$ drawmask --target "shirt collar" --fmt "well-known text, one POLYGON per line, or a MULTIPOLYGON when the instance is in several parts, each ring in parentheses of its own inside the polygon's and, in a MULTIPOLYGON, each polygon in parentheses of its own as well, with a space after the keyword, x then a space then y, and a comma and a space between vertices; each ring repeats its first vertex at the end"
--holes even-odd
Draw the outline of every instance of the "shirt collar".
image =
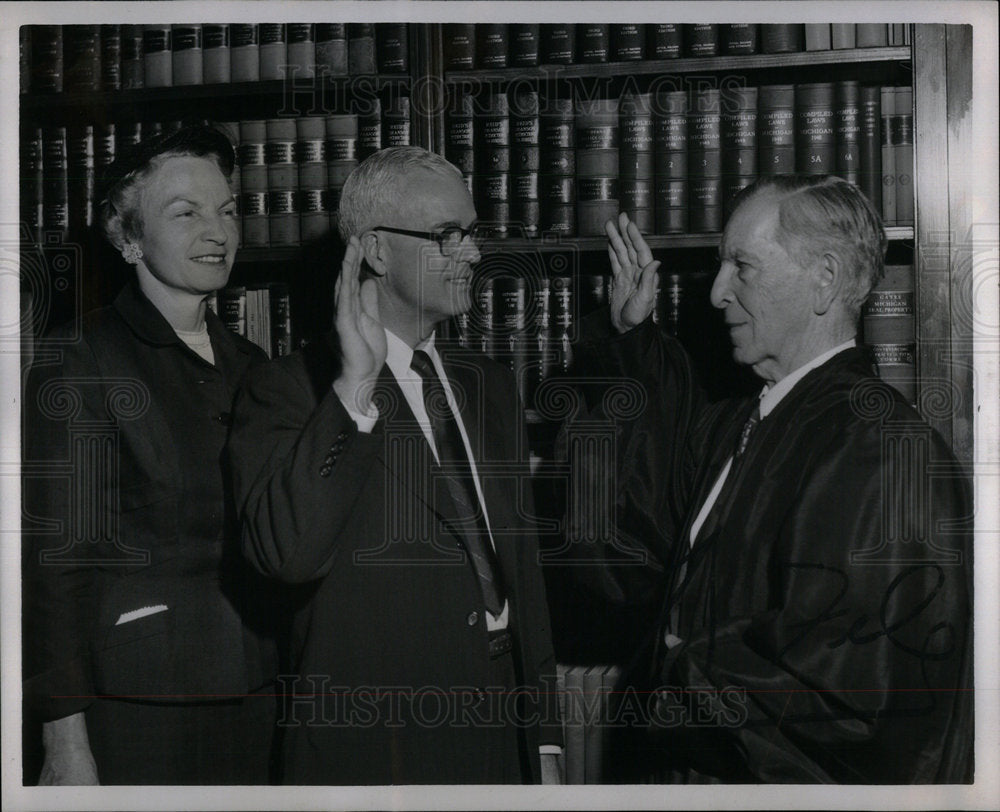
POLYGON ((766 417, 805 375, 822 365, 839 353, 856 346, 856 340, 853 338, 823 353, 797 369, 770 387, 765 385, 759 396, 760 401, 759 405, 761 418, 766 417))
MULTIPOLYGON (((411 370, 414 348, 410 348, 408 344, 389 330, 385 329, 387 348, 386 363, 397 380, 416 376, 416 373, 411 370)), ((435 336, 433 332, 428 338, 419 344, 416 349, 420 349, 426 352, 436 367, 440 366, 435 347, 435 336)))

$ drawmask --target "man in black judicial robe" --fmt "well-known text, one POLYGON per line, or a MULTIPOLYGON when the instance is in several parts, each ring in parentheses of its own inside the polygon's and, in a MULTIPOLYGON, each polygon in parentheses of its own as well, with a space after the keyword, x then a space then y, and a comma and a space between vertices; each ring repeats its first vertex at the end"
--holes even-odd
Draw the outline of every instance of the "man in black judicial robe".
MULTIPOLYGON (((712 304, 724 311, 737 362, 750 365, 765 384, 760 396, 712 404, 685 424, 685 394, 667 390, 687 378, 687 362, 674 343, 646 319, 652 308, 656 262, 628 217, 608 226, 613 270, 612 321, 620 334, 604 350, 605 362, 647 385, 649 410, 668 406, 664 436, 634 451, 618 485, 643 471, 672 472, 671 486, 647 485, 630 499, 642 518, 628 517, 630 525, 662 526, 670 536, 644 552, 664 571, 665 601, 646 661, 655 700, 645 703, 642 692, 622 692, 617 717, 652 724, 644 755, 655 754, 663 780, 686 782, 954 783, 971 781, 973 737, 971 586, 971 498, 967 479, 949 448, 897 391, 877 379, 869 350, 855 344, 860 306, 884 271, 885 235, 878 217, 856 187, 837 178, 792 176, 762 179, 742 193, 722 239, 720 269, 712 290, 712 304), (676 438, 685 430, 689 438, 683 450, 676 438)), ((601 573, 621 600, 643 580, 638 571, 620 567, 601 573)), ((617 780, 635 780, 635 773, 619 773, 617 780)))

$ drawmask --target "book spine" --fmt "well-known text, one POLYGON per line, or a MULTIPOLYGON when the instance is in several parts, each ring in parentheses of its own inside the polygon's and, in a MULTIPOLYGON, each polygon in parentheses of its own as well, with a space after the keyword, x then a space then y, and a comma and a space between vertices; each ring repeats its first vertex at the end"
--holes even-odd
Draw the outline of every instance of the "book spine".
POLYGON ((231 81, 236 82, 253 82, 260 80, 260 65, 259 24, 232 24, 230 28, 231 44, 231 81))
POLYGON ((126 121, 116 125, 116 147, 118 151, 122 151, 131 147, 139 143, 142 137, 142 125, 138 122, 130 122, 126 121))
POLYGON ((245 337, 250 341, 255 344, 266 352, 266 348, 261 336, 261 323, 259 288, 247 288, 245 294, 245 337))
POLYGON ((761 54, 774 54, 799 52, 803 50, 804 28, 803 24, 761 24, 761 54))
POLYGON ((288 356, 294 349, 290 297, 287 286, 283 283, 271 283, 269 287, 272 342, 272 357, 288 356))
POLYGON ((247 291, 245 287, 239 286, 225 288, 218 292, 219 306, 219 315, 225 327, 235 334, 247 337, 247 291))
POLYGON ((834 108, 835 88, 834 83, 817 83, 796 86, 795 93, 796 123, 795 141, 796 145, 796 166, 798 172, 811 175, 827 174, 835 172, 837 148, 834 108))
POLYGON ((860 91, 861 128, 860 143, 860 163, 861 169, 860 186, 878 213, 882 211, 881 146, 880 137, 881 115, 881 97, 880 88, 876 86, 861 86, 860 91))
POLYGON ((379 73, 391 74, 400 73, 405 73, 409 71, 409 50, 408 27, 407 23, 380 23, 375 25, 377 68, 379 73))
POLYGON ((719 44, 718 40, 719 30, 719 24, 684 24, 685 55, 691 57, 709 57, 719 55, 719 44))
POLYGON ((473 136, 475 156, 475 173, 473 177, 473 197, 480 220, 486 223, 492 237, 503 238, 508 235, 510 216, 510 110, 508 96, 502 92, 496 92, 484 100, 484 110, 474 118, 473 136))
POLYGON ((122 39, 121 26, 112 24, 100 25, 100 63, 101 67, 100 76, 100 89, 104 91, 119 91, 122 87, 122 39))
POLYGON ((758 136, 759 144, 759 171, 761 175, 783 175, 795 173, 795 85, 767 85, 760 87, 758 96, 759 110, 758 119, 760 128, 758 136))
POLYGON ((576 60, 576 26, 572 24, 541 24, 540 29, 540 61, 544 64, 573 64, 576 60))
POLYGON ((584 24, 580 23, 576 27, 577 61, 582 64, 600 64, 608 62, 610 57, 610 24, 584 24))
POLYGON ((646 44, 645 27, 640 24, 612 24, 611 29, 611 41, 612 45, 611 60, 616 62, 627 61, 639 61, 645 58, 646 44))
POLYGON ((584 724, 584 783, 589 784, 601 784, 603 779, 602 765, 604 745, 605 722, 607 718, 607 705, 608 695, 605 691, 603 683, 604 673, 608 666, 596 665, 587 669, 583 676, 583 707, 585 715, 584 724))
POLYGON ((535 288, 528 292, 531 296, 531 307, 527 316, 529 345, 527 371, 524 378, 522 394, 525 405, 529 408, 533 406, 537 390, 541 383, 552 374, 555 357, 551 349, 552 334, 551 323, 551 285, 548 277, 540 276, 535 282, 535 288))
POLYGON ((880 91, 881 99, 881 164, 882 186, 882 217, 885 225, 894 226, 897 220, 897 200, 895 156, 895 151, 892 141, 892 120, 895 115, 895 93, 893 87, 882 87, 880 91))
POLYGON ((258 28, 259 36, 259 79, 264 80, 274 80, 283 79, 285 74, 284 67, 288 62, 287 43, 287 32, 285 24, 272 24, 259 24, 258 28))
POLYGON ((289 23, 287 27, 287 51, 288 71, 292 77, 306 79, 315 78, 316 62, 315 39, 315 24, 289 23))
POLYGON ((477 67, 481 69, 508 67, 508 24, 483 23, 476 25, 475 30, 476 38, 475 51, 477 67))
POLYGON ((496 276, 493 281, 494 303, 492 329, 496 360, 509 368, 521 385, 520 389, 523 393, 523 380, 526 357, 525 337, 527 302, 527 285, 525 279, 506 274, 496 276))
POLYGON ((837 147, 836 174, 848 181, 861 186, 861 111, 860 84, 855 81, 843 81, 836 84, 836 137, 837 147))
POLYGON ((411 106, 410 99, 404 96, 400 96, 393 99, 384 111, 382 119, 383 133, 383 143, 385 147, 408 146, 411 142, 411 106))
POLYGON ((863 327, 865 343, 870 346, 875 356, 880 378, 897 388, 911 404, 916 400, 914 268, 909 265, 887 265, 883 277, 870 294, 863 310, 863 327))
POLYGON ((31 88, 33 93, 45 94, 63 92, 64 62, 64 38, 63 27, 58 25, 31 26, 32 35, 31 52, 31 88))
POLYGON ((672 59, 681 57, 683 49, 683 29, 681 24, 651 24, 647 26, 648 32, 648 53, 651 59, 672 59))
POLYGON ((473 347, 478 351, 496 360, 496 345, 494 338, 493 326, 495 322, 494 310, 495 306, 494 280, 489 276, 481 275, 474 288, 474 296, 475 308, 473 312, 472 329, 472 335, 473 347))
POLYGON ((172 31, 170 25, 144 25, 143 32, 144 87, 149 88, 171 86, 173 78, 172 63, 172 31))
POLYGON ((722 55, 747 55, 756 54, 759 49, 759 24, 722 24, 720 28, 720 51, 722 55))
POLYGON ((43 133, 40 127, 24 128, 21 136, 20 171, 20 208, 22 221, 31 236, 32 241, 38 240, 43 222, 43 193, 44 183, 43 160, 43 133))
POLYGON ((575 117, 572 99, 548 97, 540 108, 539 129, 539 173, 540 229, 544 232, 570 236, 576 234, 576 182, 575 117))
POLYGON ((725 212, 729 211, 731 202, 738 192, 755 181, 758 174, 758 121, 758 89, 753 87, 727 88, 722 95, 721 137, 723 184, 722 195, 725 212))
POLYGON ((540 41, 539 24, 510 24, 508 33, 509 37, 509 62, 512 67, 532 67, 539 64, 540 52, 540 41))
POLYGON ((274 358, 274 336, 271 323, 271 312, 270 289, 267 284, 258 288, 257 293, 260 321, 259 332, 261 345, 265 352, 268 358, 274 358))
POLYGON ((852 49, 856 47, 855 24, 831 24, 831 41, 833 49, 852 49))
POLYGON ((172 67, 173 81, 173 86, 194 85, 203 84, 202 27, 198 25, 174 25, 172 29, 173 49, 172 67))
POLYGON ((655 168, 653 136, 654 129, 653 94, 629 94, 621 96, 619 112, 619 124, 620 140, 618 176, 621 210, 627 212, 632 220, 643 233, 652 233, 654 229, 653 182, 655 168))
POLYGON ((886 24, 866 23, 858 23, 855 27, 855 39, 857 48, 884 47, 888 45, 888 29, 886 24))
POLYGON ((315 56, 317 75, 344 76, 348 75, 349 70, 347 30, 346 24, 316 24, 315 56))
POLYGON ((567 276, 553 276, 551 280, 552 304, 552 321, 553 331, 552 348, 556 354, 556 368, 559 372, 566 373, 571 368, 573 357, 573 334, 575 327, 573 293, 573 280, 567 276))
POLYGON ((296 118, 295 158, 298 168, 298 186, 301 238, 303 242, 318 240, 329 231, 330 218, 327 206, 328 198, 327 191, 326 118, 319 116, 296 118))
POLYGON ((122 43, 121 68, 122 80, 122 89, 140 89, 144 87, 144 30, 142 25, 123 25, 121 29, 122 43))
POLYGON ((212 84, 229 83, 231 79, 230 40, 230 26, 223 24, 204 24, 203 29, 203 79, 205 84, 212 84))
POLYGON ((326 207, 330 215, 331 227, 337 224, 337 214, 343 187, 350 174, 358 165, 358 116, 353 114, 337 114, 326 117, 327 196, 326 207))
POLYGON ((604 222, 617 217, 619 206, 618 170, 619 166, 619 122, 618 101, 614 99, 586 100, 579 99, 576 104, 576 152, 577 232, 579 236, 599 236, 604 234, 604 222))
POLYGON ((674 91, 661 91, 656 98, 654 121, 654 214, 655 234, 684 233, 688 231, 688 95, 684 90, 674 91))
POLYGON ((382 137, 382 114, 381 101, 375 97, 358 110, 358 160, 362 161, 370 155, 382 149, 383 144, 382 137))
POLYGON ((509 125, 511 144, 510 162, 512 195, 510 213, 511 227, 525 237, 537 236, 540 223, 539 184, 539 172, 540 150, 539 142, 540 120, 540 101, 538 92, 533 90, 523 90, 515 93, 510 100, 510 110, 509 125))
POLYGON ((79 91, 87 92, 96 91, 100 88, 101 72, 100 25, 68 25, 63 28, 63 41, 64 90, 68 92, 79 91))
POLYGON ((95 166, 94 149, 94 127, 89 125, 71 125, 67 131, 67 197, 70 233, 83 234, 93 223, 95 166))
POLYGON ((67 132, 64 126, 43 128, 43 159, 42 163, 44 172, 42 202, 42 226, 47 231, 59 231, 65 237, 68 233, 70 225, 68 203, 67 142, 67 132))
POLYGON ((913 92, 911 87, 905 86, 894 88, 895 113, 891 122, 896 182, 896 224, 902 226, 910 226, 914 225, 913 142, 913 92))
POLYGON ((443 25, 443 36, 444 66, 446 70, 465 70, 472 69, 475 65, 475 46, 476 42, 475 29, 475 23, 453 23, 443 25))
POLYGON ((376 74, 374 25, 365 23, 349 23, 348 28, 348 52, 349 72, 351 76, 376 74))
POLYGON ((269 234, 267 196, 268 186, 265 144, 266 140, 266 123, 261 120, 241 121, 239 126, 240 140, 237 150, 237 158, 240 169, 241 184, 240 209, 242 216, 242 244, 247 247, 266 247, 269 243, 269 234))
POLYGON ((689 146, 688 163, 689 185, 689 228, 693 233, 721 231, 723 207, 722 202, 721 127, 720 91, 716 89, 694 90, 691 94, 689 121, 689 146))
POLYGON ((265 157, 267 164, 267 177, 269 228, 270 246, 295 245, 300 242, 299 220, 297 203, 298 195, 298 170, 295 160, 295 147, 297 136, 295 119, 268 119, 266 123, 265 157))
POLYGON ((586 762, 585 749, 585 709, 583 676, 587 666, 571 666, 566 670, 565 679, 566 708, 564 719, 565 743, 566 783, 572 785, 584 784, 586 780, 585 766, 586 762))
POLYGON ((464 174, 469 174, 475 171, 474 128, 474 97, 453 89, 449 102, 445 123, 445 157, 464 174))
POLYGON ((830 50, 832 46, 831 37, 831 28, 830 24, 805 24, 805 29, 804 34, 806 51, 815 51, 830 50))

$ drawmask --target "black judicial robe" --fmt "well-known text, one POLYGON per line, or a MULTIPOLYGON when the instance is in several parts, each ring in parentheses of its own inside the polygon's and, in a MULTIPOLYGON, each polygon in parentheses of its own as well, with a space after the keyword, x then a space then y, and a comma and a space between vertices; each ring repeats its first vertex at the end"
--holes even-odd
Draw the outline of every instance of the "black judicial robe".
POLYGON ((693 546, 688 546, 689 527, 735 445, 755 399, 716 403, 703 412, 688 450, 696 470, 686 523, 677 540, 657 656, 660 686, 679 688, 660 693, 655 713, 664 762, 673 780, 743 782, 952 783, 972 780, 972 503, 968 481, 947 445, 892 388, 877 380, 866 348, 844 351, 805 376, 758 426, 693 546), (667 628, 684 642, 666 651, 661 639, 667 628))

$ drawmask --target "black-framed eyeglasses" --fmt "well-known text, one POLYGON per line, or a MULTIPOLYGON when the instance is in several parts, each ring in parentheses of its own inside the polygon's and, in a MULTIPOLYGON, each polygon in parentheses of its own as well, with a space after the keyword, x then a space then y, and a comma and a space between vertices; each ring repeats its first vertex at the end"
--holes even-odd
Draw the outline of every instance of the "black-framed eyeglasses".
POLYGON ((466 238, 470 239, 472 243, 478 247, 485 239, 487 235, 486 229, 477 221, 466 228, 458 226, 448 226, 438 231, 422 231, 382 226, 376 227, 372 230, 381 231, 434 241, 438 244, 439 248, 443 256, 451 256, 457 252, 466 238))

